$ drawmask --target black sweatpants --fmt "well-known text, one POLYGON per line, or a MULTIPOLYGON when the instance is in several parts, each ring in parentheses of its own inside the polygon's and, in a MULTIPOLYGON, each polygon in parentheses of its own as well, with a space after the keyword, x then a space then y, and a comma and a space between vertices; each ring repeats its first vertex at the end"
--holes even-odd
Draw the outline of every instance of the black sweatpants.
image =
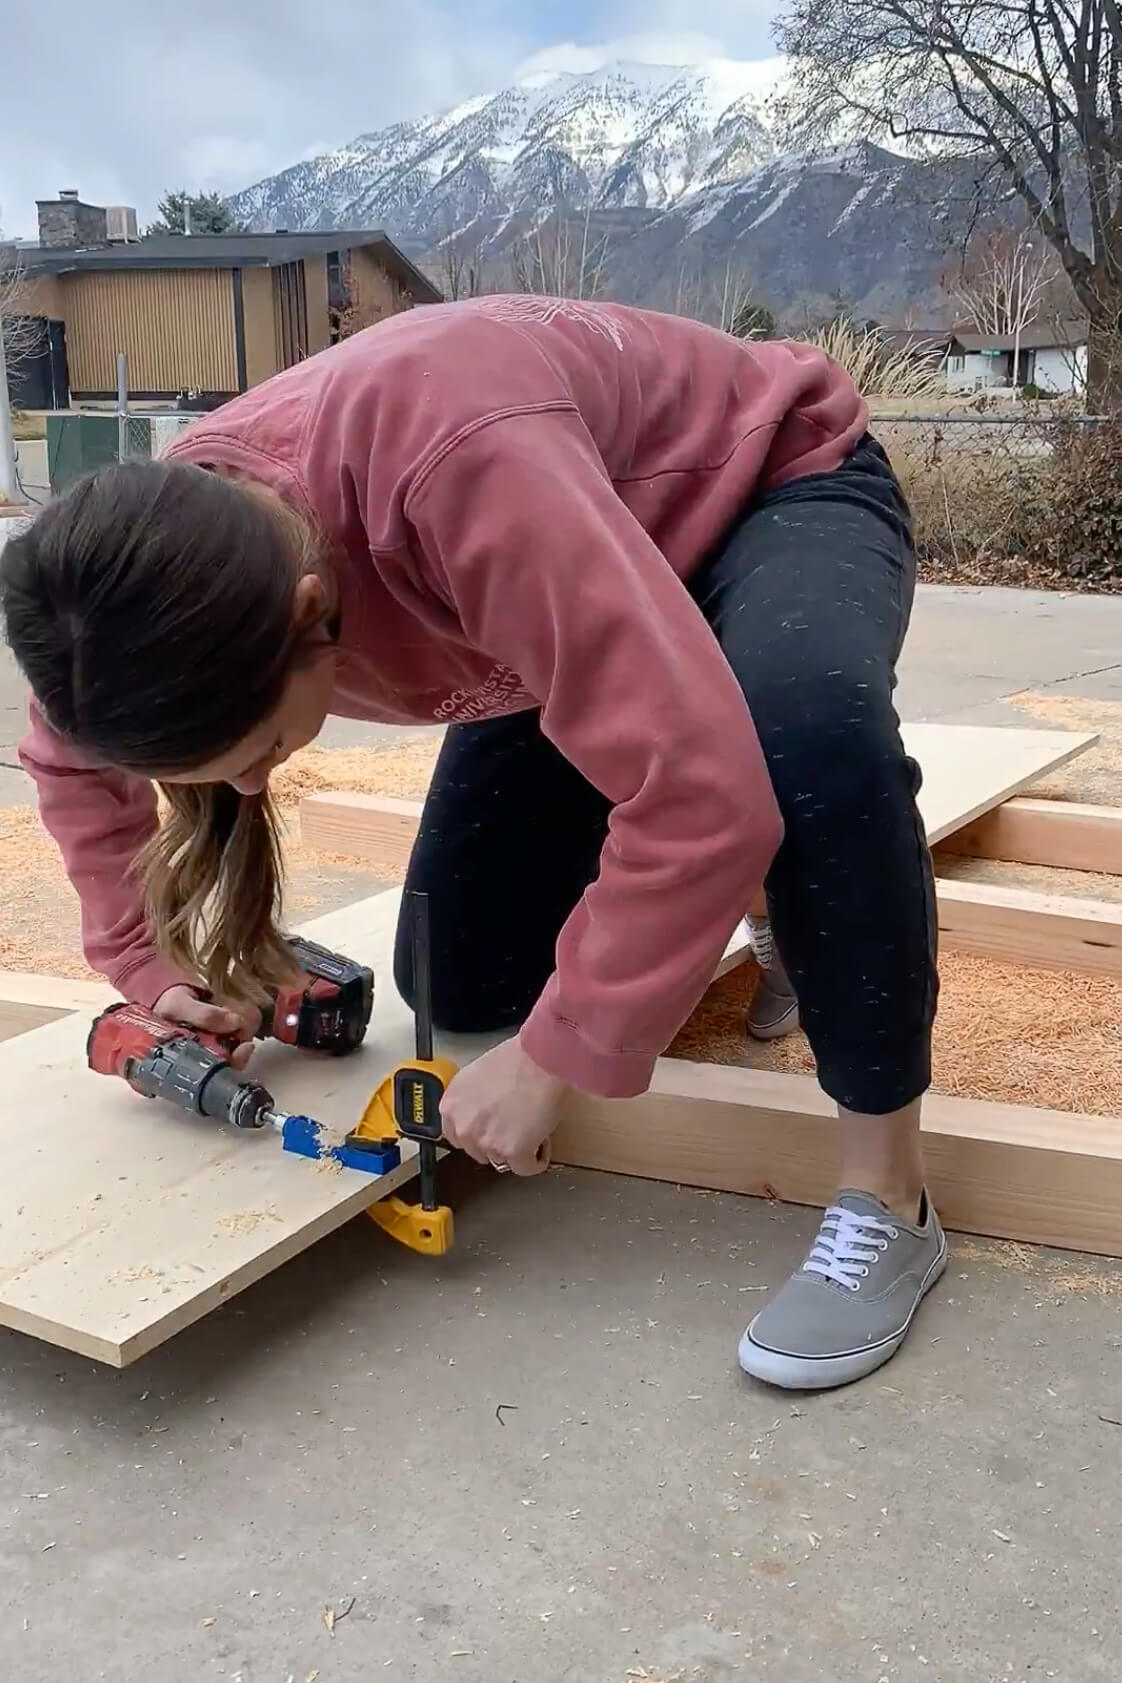
MULTIPOLYGON (((918 767, 904 752, 893 702, 895 670, 913 602, 915 566, 908 511, 882 449, 868 437, 835 472, 803 478, 758 497, 688 586, 747 697, 786 829, 765 886, 774 935, 795 989, 823 1089, 839 1104, 862 1113, 887 1114, 919 1096, 929 1084, 931 1031, 936 1005, 936 918, 931 865, 917 808, 918 767)), ((407 887, 430 895, 434 1013, 439 1026, 458 1032, 512 1030, 526 1018, 552 971, 557 934, 597 870, 611 805, 542 735, 536 711, 449 728, 441 751, 408 872, 407 887)), ((413 991, 404 919, 395 957, 395 979, 407 999, 413 991)))

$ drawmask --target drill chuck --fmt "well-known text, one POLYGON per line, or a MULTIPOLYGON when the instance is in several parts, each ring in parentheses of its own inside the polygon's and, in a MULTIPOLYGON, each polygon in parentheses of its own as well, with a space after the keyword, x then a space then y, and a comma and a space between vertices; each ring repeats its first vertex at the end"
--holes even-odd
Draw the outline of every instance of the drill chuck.
POLYGON ((124 1078, 141 1095, 167 1101, 182 1109, 245 1129, 256 1129, 267 1125, 274 1104, 271 1095, 261 1085, 244 1079, 219 1055, 187 1034, 157 1047, 145 1057, 130 1060, 124 1078))

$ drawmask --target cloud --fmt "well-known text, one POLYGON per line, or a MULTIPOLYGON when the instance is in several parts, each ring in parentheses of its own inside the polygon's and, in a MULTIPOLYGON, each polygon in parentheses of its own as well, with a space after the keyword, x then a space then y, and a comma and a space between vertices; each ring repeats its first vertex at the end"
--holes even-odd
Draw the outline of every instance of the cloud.
POLYGON ((531 55, 516 68, 518 78, 544 72, 590 73, 609 63, 626 62, 656 65, 687 65, 727 56, 722 41, 710 35, 693 32, 645 31, 596 44, 580 44, 570 41, 546 47, 531 55))
POLYGON ((110 12, 89 0, 5 0, 4 53, 18 43, 19 65, 7 65, 0 111, 0 224, 9 234, 34 235, 36 197, 53 197, 61 187, 77 187, 89 201, 133 203, 148 221, 163 189, 230 190, 292 163, 327 137, 334 146, 372 129, 447 105, 508 79, 513 65, 541 42, 513 6, 507 16, 499 0, 474 5, 468 17, 460 0, 411 0, 407 6, 377 6, 365 0, 333 0, 329 9, 301 0, 194 0, 186 7, 163 0, 115 0, 110 12))
POLYGON ((115 0, 111 9, 90 0, 4 0, 5 85, 0 105, 0 227, 10 234, 35 235, 35 200, 72 186, 93 202, 133 204, 146 223, 165 189, 229 191, 358 135, 502 87, 520 70, 592 69, 614 58, 677 64, 722 56, 763 58, 772 51, 767 24, 777 0, 565 0, 537 0, 411 0, 403 6, 373 4, 371 0, 332 0, 330 7, 293 0, 115 0), (556 46, 559 34, 576 37, 556 46))

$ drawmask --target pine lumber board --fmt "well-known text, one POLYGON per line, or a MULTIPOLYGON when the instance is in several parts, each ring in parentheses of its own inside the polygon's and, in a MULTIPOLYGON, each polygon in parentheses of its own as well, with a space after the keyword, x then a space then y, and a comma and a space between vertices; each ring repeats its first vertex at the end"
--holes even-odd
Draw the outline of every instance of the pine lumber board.
POLYGON ((33 973, 0 971, 0 1041, 22 1034, 77 1011, 88 1011, 92 1016, 119 996, 105 983, 37 975, 33 973))
MULTIPOLYGON (((930 846, 936 845, 1049 772, 1097 744, 1095 733, 918 723, 904 723, 902 733, 906 749, 919 762, 924 778, 918 801, 930 846)), ((344 791, 329 791, 305 797, 300 804, 301 837, 304 844, 325 852, 343 854, 402 870, 406 869, 422 811, 422 802, 344 791)))
POLYGON ((407 868, 423 810, 421 801, 374 795, 352 791, 327 791, 302 798, 299 810, 301 843, 322 852, 360 858, 402 871, 407 868))
POLYGON ((937 885, 940 944, 957 950, 1032 966, 1122 977, 1122 903, 1040 893, 1022 889, 939 878, 937 885))
MULTIPOLYGON (((638 1100, 612 1101, 571 1093, 562 1125, 554 1136, 554 1160, 567 1165, 821 1207, 836 1189, 835 1117, 832 1105, 811 1077, 662 1059, 650 1091, 638 1100)), ((931 1191, 945 1225, 953 1230, 1114 1256, 1122 1255, 1122 1120, 929 1094, 925 1104, 923 1138, 931 1191)))
POLYGON ((1013 798, 945 839, 944 850, 957 855, 1099 873, 1122 873, 1122 809, 1072 802, 1013 798))

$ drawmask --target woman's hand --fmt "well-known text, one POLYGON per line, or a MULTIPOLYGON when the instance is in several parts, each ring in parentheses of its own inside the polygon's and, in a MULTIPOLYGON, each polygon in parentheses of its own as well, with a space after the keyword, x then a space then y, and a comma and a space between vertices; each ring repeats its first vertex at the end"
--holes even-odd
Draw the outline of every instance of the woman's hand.
POLYGON ((223 1036, 236 1035, 240 1041, 231 1057, 232 1066, 239 1069, 245 1067, 254 1051, 253 1038, 260 1023, 260 1012, 253 1007, 245 1007, 239 1010, 221 1007, 202 999, 190 986, 178 985, 164 991, 153 1007, 154 1014, 164 1020, 209 1033, 223 1036))
POLYGON ((540 1173, 550 1166, 549 1137, 559 1120, 558 1108, 567 1085, 546 1073, 529 1058, 517 1037, 499 1044, 455 1075, 440 1104, 445 1139, 478 1161, 504 1167, 523 1177, 540 1173))

